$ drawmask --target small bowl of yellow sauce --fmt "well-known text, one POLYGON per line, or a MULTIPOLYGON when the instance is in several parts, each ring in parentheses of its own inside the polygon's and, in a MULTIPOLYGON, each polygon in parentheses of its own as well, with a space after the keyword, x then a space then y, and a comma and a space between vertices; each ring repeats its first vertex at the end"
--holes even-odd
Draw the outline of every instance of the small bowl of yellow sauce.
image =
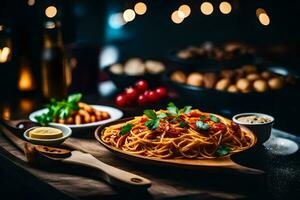
POLYGON ((72 131, 68 126, 59 124, 51 124, 53 125, 45 126, 38 126, 27 129, 24 133, 24 135, 25 139, 34 144, 45 145, 55 145, 60 144, 66 140, 67 138, 71 136, 72 132, 72 131))
POLYGON ((252 131, 253 131, 257 138, 257 142, 258 144, 262 144, 267 141, 270 137, 272 128, 274 123, 274 117, 271 116, 266 114, 260 113, 242 113, 234 116, 233 116, 232 120, 236 123, 240 125, 246 126, 248 128, 252 131))

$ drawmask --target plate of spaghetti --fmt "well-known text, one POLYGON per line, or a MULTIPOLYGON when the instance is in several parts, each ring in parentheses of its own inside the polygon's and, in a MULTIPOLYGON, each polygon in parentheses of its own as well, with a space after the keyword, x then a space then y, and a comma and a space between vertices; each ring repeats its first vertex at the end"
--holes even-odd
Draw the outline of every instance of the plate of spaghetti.
POLYGON ((177 108, 173 103, 169 103, 166 110, 145 110, 143 115, 116 121, 100 127, 95 132, 96 139, 103 145, 110 150, 128 159, 148 162, 153 163, 192 166, 208 166, 236 168, 243 167, 233 162, 229 157, 233 154, 244 151, 254 146, 256 142, 256 137, 250 130, 245 127, 236 124, 230 120, 219 115, 203 112, 190 106, 186 106, 181 109, 177 108))

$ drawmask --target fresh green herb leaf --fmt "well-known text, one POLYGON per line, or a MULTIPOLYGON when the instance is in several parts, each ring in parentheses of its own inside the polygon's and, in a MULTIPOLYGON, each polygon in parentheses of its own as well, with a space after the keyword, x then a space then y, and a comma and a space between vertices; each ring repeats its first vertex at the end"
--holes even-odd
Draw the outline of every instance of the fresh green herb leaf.
POLYGON ((157 116, 157 118, 162 119, 168 116, 167 115, 166 113, 159 113, 157 116))
POLYGON ((167 109, 169 114, 172 116, 178 116, 179 114, 179 110, 175 105, 174 103, 170 102, 168 105, 167 109))
POLYGON ((148 109, 149 110, 144 110, 144 114, 149 118, 152 119, 156 119, 157 117, 157 116, 154 110, 148 109))
POLYGON ((208 130, 209 129, 209 125, 208 124, 201 121, 197 121, 196 124, 197 128, 203 130, 208 130))
POLYGON ((216 153, 217 156, 221 157, 229 154, 231 150, 228 146, 222 145, 218 147, 215 153, 216 153))
POLYGON ((190 112, 192 108, 192 106, 185 106, 182 110, 181 108, 181 112, 185 113, 183 114, 188 114, 190 112))
POLYGON ((66 100, 58 101, 54 99, 51 99, 49 104, 47 105, 46 106, 48 110, 45 114, 44 112, 43 114, 36 117, 37 122, 42 123, 40 124, 46 125, 50 122, 51 122, 56 118, 65 119, 70 116, 72 112, 78 110, 79 108, 78 103, 82 97, 82 95, 80 94, 73 94, 68 97, 67 102, 66 100))
POLYGON ((186 126, 186 122, 182 121, 181 121, 179 125, 182 129, 183 128, 186 126))
POLYGON ((207 117, 203 115, 203 116, 200 117, 200 120, 203 121, 207 119, 207 117))
POLYGON ((159 119, 157 118, 155 119, 149 120, 144 123, 144 125, 148 127, 149 129, 153 130, 157 128, 158 128, 159 124, 159 119))
POLYGON ((211 115, 210 114, 210 118, 212 121, 217 123, 220 122, 219 118, 215 117, 217 116, 211 115))
POLYGON ((132 124, 128 124, 124 125, 121 129, 119 134, 122 135, 124 135, 130 132, 130 131, 134 125, 132 124))
POLYGON ((73 94, 68 97, 67 101, 70 103, 76 103, 80 101, 82 97, 82 94, 80 93, 76 93, 78 94, 73 94))

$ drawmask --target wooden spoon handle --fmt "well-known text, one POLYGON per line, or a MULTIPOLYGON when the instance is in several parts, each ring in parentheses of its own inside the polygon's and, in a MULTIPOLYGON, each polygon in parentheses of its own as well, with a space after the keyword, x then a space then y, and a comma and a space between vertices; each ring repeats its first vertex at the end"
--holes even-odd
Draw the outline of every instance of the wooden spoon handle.
POLYGON ((151 181, 143 177, 137 175, 117 168, 104 163, 100 161, 91 155, 92 154, 83 153, 79 151, 72 151, 72 155, 69 157, 63 160, 64 163, 77 164, 82 166, 91 167, 96 169, 100 171, 101 177, 106 181, 112 185, 120 187, 131 188, 129 189, 147 188, 151 186, 151 181))

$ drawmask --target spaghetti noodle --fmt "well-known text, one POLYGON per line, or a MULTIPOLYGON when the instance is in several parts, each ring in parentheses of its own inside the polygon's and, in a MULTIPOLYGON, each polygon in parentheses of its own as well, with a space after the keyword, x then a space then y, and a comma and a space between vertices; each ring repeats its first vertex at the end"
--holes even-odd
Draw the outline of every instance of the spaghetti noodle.
POLYGON ((220 116, 202 112, 196 109, 186 113, 180 112, 175 116, 175 115, 166 110, 161 110, 154 113, 154 117, 144 115, 136 117, 124 123, 108 126, 104 131, 101 136, 102 141, 111 146, 131 154, 164 159, 180 158, 199 159, 210 159, 231 154, 242 151, 249 148, 255 144, 256 140, 255 136, 242 130, 238 125, 227 119, 220 116), (128 130, 123 131, 126 126, 128 130))

